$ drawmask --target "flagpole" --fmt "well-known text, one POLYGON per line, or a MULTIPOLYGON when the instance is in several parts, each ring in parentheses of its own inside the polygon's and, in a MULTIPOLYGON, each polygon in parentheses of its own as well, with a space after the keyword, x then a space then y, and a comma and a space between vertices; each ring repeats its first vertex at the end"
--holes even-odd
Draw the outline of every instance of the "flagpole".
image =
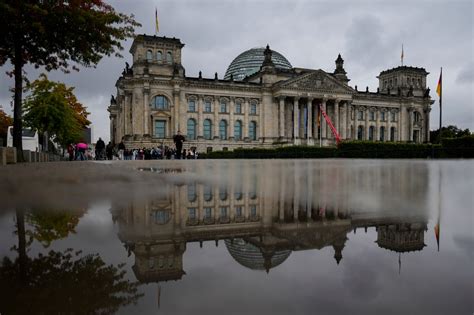
POLYGON ((443 84, 442 83, 442 68, 441 66, 440 78, 440 82, 439 99, 440 112, 439 121, 439 142, 441 145, 442 131, 442 88, 443 84))

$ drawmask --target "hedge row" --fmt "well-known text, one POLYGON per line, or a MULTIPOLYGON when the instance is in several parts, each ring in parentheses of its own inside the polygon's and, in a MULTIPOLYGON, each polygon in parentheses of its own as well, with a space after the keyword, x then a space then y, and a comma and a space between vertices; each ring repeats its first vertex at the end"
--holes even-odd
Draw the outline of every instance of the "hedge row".
POLYGON ((242 159, 301 158, 474 158, 474 136, 467 136, 467 137, 452 139, 443 139, 442 144, 424 144, 362 141, 350 141, 340 143, 338 147, 323 147, 323 148, 311 146, 294 146, 266 149, 257 148, 249 149, 237 149, 233 151, 216 151, 201 155, 200 158, 217 159, 242 159))

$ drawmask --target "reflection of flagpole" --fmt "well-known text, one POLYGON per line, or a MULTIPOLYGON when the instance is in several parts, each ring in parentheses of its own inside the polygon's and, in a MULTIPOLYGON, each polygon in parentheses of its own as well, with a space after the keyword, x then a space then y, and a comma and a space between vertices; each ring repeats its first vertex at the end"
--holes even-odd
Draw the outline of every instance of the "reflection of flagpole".
POLYGON ((437 243, 437 248, 439 253, 440 230, 440 222, 442 203, 441 194, 442 174, 441 166, 439 167, 438 192, 438 208, 437 223, 434 228, 435 235, 437 243))
POLYGON ((158 310, 160 307, 160 299, 161 291, 161 287, 158 283, 157 290, 157 298, 158 310))
POLYGON ((401 272, 401 254, 399 251, 399 257, 398 261, 399 267, 399 276, 401 272))

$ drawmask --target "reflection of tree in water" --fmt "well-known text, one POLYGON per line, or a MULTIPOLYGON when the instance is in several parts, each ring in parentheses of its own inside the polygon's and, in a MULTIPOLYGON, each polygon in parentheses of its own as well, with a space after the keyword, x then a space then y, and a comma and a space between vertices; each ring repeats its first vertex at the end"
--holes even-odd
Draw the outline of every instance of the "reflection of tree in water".
POLYGON ((26 214, 26 221, 33 227, 33 231, 27 231, 27 235, 41 243, 44 247, 48 247, 54 240, 65 238, 71 233, 75 233, 75 228, 77 225, 81 216, 85 213, 85 210, 71 211, 58 211, 36 210, 26 214))
MULTIPOLYGON (((68 249, 63 252, 51 251, 46 254, 40 254, 34 258, 29 258, 26 254, 25 214, 21 211, 17 211, 17 221, 19 244, 18 248, 19 256, 14 261, 5 256, 0 265, 0 293, 2 300, 0 307, 0 314, 59 314, 69 313, 90 314, 113 314, 121 307, 136 302, 143 295, 138 293, 138 284, 125 279, 126 272, 123 270, 124 264, 115 265, 107 265, 98 254, 81 256, 81 252, 68 249)), ((58 230, 65 231, 65 226, 58 230)))

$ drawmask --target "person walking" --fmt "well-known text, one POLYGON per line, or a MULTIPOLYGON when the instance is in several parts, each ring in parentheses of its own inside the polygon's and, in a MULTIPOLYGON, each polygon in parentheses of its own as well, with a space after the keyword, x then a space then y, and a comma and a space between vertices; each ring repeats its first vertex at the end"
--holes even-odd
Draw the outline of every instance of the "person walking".
POLYGON ((99 137, 98 141, 96 143, 95 150, 95 154, 96 160, 101 160, 105 159, 105 155, 104 152, 105 148, 105 144, 103 140, 99 137))
POLYGON ((111 142, 109 142, 106 147, 106 156, 107 160, 112 160, 113 158, 113 148, 114 148, 111 142))
POLYGON ((176 159, 181 159, 181 155, 182 151, 183 143, 185 140, 184 136, 180 134, 182 133, 178 130, 177 134, 173 137, 173 140, 175 144, 176 148, 176 159))
POLYGON ((118 145, 118 149, 119 157, 120 160, 124 160, 124 156, 125 146, 122 140, 118 145))

